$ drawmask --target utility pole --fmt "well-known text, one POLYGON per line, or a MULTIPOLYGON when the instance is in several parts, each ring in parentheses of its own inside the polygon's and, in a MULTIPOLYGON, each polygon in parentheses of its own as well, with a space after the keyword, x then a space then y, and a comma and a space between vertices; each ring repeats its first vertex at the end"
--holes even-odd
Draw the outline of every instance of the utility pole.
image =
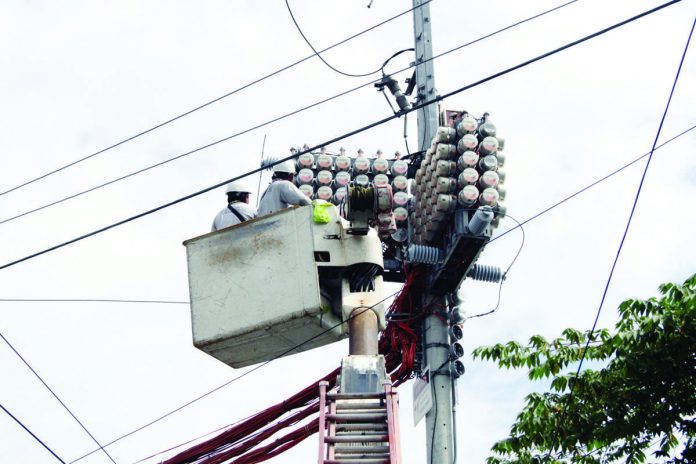
MULTIPOLYGON (((425 353, 425 363, 430 367, 430 385, 433 397, 433 406, 426 416, 427 463, 432 464, 452 464, 454 459, 453 408, 453 385, 449 364, 449 344, 448 324, 435 315, 429 315, 424 321, 423 334, 425 353)), ((436 96, 432 55, 431 28, 431 20, 429 6, 424 0, 413 0, 414 14, 414 35, 415 43, 417 103, 429 100, 436 96)), ((435 135, 438 125, 437 104, 431 104, 417 111, 418 141, 420 151, 426 149, 435 135)), ((424 307, 441 308, 446 307, 445 297, 426 295, 423 302, 424 307)))

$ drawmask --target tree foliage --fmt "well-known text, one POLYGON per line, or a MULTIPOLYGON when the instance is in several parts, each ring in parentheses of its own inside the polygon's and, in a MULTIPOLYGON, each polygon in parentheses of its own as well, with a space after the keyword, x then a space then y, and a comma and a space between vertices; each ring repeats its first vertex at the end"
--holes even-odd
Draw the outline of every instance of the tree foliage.
POLYGON ((676 464, 696 463, 696 273, 682 285, 668 283, 659 286, 661 297, 644 300, 626 300, 618 307, 619 319, 613 331, 598 330, 591 334, 567 328, 558 339, 548 340, 538 335, 531 337, 526 347, 516 341, 478 348, 473 352, 474 358, 495 361, 500 367, 528 369, 530 380, 551 379, 550 392, 528 394, 523 408, 513 424, 508 438, 495 443, 487 464, 525 463, 627 463, 660 462, 676 464), (577 365, 584 351, 586 360, 593 360, 604 367, 598 370, 584 369, 576 379, 577 365))

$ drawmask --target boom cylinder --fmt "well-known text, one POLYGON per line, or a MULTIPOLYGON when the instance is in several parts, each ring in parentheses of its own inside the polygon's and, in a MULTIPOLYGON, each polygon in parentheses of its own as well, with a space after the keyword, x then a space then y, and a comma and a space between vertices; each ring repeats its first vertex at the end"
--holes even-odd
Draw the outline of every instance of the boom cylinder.
POLYGON ((357 308, 351 314, 349 322, 349 355, 378 355, 378 336, 379 324, 377 316, 370 308, 357 308))

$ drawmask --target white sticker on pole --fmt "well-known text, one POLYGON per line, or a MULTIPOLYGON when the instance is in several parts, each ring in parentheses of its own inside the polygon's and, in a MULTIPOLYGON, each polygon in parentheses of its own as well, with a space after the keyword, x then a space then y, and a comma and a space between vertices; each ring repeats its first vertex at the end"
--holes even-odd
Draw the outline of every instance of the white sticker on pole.
POLYGON ((413 410, 414 426, 416 426, 420 421, 430 410, 433 406, 432 392, 430 386, 430 372, 428 367, 423 372, 423 374, 416 378, 413 387, 413 410))

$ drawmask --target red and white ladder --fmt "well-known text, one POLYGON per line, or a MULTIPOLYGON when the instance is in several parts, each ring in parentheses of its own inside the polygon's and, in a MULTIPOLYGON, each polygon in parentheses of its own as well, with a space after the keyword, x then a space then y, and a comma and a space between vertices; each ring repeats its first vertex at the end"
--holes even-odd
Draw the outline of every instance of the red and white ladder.
POLYGON ((385 382, 383 393, 338 393, 338 387, 327 392, 328 382, 324 381, 319 383, 320 393, 319 446, 319 464, 401 464, 398 422, 398 397, 390 383, 385 382))

